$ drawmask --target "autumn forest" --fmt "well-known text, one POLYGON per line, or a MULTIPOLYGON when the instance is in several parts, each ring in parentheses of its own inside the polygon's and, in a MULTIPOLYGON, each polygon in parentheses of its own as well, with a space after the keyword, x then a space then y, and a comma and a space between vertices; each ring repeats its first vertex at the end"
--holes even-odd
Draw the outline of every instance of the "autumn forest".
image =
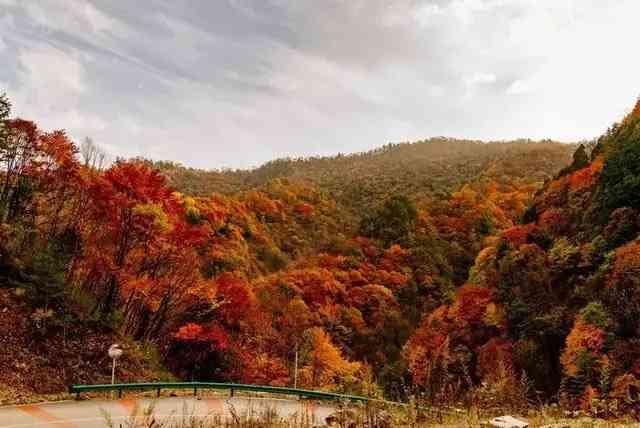
POLYGON ((122 376, 127 381, 170 379, 225 381, 278 386, 293 385, 296 354, 299 361, 297 386, 406 400, 412 397, 428 402, 557 401, 567 407, 589 409, 603 405, 612 412, 635 410, 640 386, 640 220, 640 105, 597 140, 575 144, 541 141, 485 142, 437 138, 410 143, 389 144, 371 152, 337 156, 275 160, 251 170, 196 170, 173 162, 142 159, 106 160, 100 147, 89 139, 76 144, 62 131, 40 129, 35 122, 12 117, 10 99, 0 98, 0 312, 4 328, 0 336, 0 388, 23 393, 56 393, 75 382, 102 382, 110 376, 103 345, 118 340, 126 345, 122 376))

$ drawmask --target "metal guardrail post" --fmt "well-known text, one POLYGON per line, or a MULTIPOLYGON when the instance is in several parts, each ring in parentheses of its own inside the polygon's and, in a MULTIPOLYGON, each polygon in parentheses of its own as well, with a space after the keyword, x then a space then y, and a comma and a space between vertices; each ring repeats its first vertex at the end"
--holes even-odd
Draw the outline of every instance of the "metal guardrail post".
POLYGON ((234 390, 232 387, 230 390, 230 397, 234 397, 234 390))
POLYGON ((159 398, 161 393, 161 388, 157 388, 156 395, 157 398, 159 398))
POLYGON ((119 388, 118 391, 118 398, 121 399, 122 397, 122 388, 119 388))

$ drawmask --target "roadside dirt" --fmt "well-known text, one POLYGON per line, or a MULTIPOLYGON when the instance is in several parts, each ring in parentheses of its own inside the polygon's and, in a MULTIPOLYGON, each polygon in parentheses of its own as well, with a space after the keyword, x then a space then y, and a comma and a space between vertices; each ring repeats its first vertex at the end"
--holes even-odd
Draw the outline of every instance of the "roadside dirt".
POLYGON ((81 325, 57 326, 47 329, 44 335, 31 318, 32 313, 20 297, 16 296, 14 289, 0 288, 0 404, 22 403, 63 398, 68 397, 67 390, 69 384, 100 383, 109 383, 111 379, 111 362, 107 355, 107 348, 113 343, 121 343, 125 349, 125 353, 119 363, 117 372, 118 380, 125 382, 140 382, 166 379, 168 375, 150 361, 140 347, 115 333, 81 325))

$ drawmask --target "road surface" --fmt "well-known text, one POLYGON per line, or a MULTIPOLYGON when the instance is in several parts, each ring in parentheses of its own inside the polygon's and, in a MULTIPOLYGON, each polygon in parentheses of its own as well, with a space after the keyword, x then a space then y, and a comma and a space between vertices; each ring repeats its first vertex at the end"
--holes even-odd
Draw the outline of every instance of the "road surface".
POLYGON ((326 404, 320 404, 308 401, 301 401, 269 398, 228 397, 218 398, 169 397, 155 400, 144 398, 136 399, 69 401, 15 406, 0 407, 0 428, 79 428, 108 427, 104 414, 108 414, 116 428, 135 414, 142 414, 141 409, 145 409, 152 404, 157 419, 187 417, 192 415, 213 418, 223 418, 231 416, 233 411, 240 415, 253 414, 262 414, 268 411, 275 411, 279 416, 294 418, 313 418, 314 423, 323 424, 324 418, 335 410, 326 404))

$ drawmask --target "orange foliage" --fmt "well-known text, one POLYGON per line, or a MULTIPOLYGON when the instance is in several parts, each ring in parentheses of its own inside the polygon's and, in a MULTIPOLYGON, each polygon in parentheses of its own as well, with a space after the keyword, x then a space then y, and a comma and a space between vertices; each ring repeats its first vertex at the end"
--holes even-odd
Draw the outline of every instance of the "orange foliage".
POLYGON ((247 284, 235 275, 231 273, 225 273, 216 278, 215 282, 217 289, 217 293, 222 300, 220 304, 220 309, 221 315, 225 322, 230 325, 236 324, 245 317, 252 306, 254 301, 254 297, 247 284))
POLYGON ((248 207, 259 215, 269 219, 274 220, 280 217, 282 213, 282 206, 279 202, 272 199, 264 193, 260 192, 249 192, 245 197, 246 203, 248 207))
POLYGON ((410 253, 410 252, 402 248, 400 245, 394 244, 386 250, 384 252, 382 261, 380 263, 380 267, 388 271, 394 271, 398 269, 406 260, 410 253))
POLYGON ((517 247, 527 243, 529 239, 530 235, 535 229, 535 225, 531 224, 525 225, 517 225, 503 231, 502 235, 512 246, 517 247))
POLYGON ((490 367, 488 352, 493 351, 500 352, 506 363, 510 361, 510 345, 500 339, 492 340, 504 327, 502 320, 496 323, 493 319, 498 311, 497 305, 492 302, 493 297, 493 290, 468 284, 461 288, 458 292, 452 306, 441 306, 423 319, 420 325, 415 331, 405 346, 404 355, 416 385, 423 387, 428 386, 436 369, 447 365, 449 360, 454 357, 453 352, 459 345, 478 352, 483 349, 481 345, 485 345, 482 363, 482 368, 478 368, 479 372, 485 374, 490 367))
POLYGON ((256 353, 249 352, 242 356, 243 366, 239 377, 239 381, 246 384, 267 385, 285 387, 290 385, 290 380, 289 371, 284 362, 280 358, 274 357, 264 352, 256 353))
POLYGON ((497 247, 494 245, 490 245, 480 251, 476 257, 474 265, 475 283, 482 286, 491 288, 499 286, 500 275, 497 268, 497 247))
POLYGON ((545 190, 544 200, 548 204, 552 206, 558 206, 563 205, 566 201, 569 188, 569 179, 565 176, 552 181, 548 184, 545 190))
POLYGON ((391 311, 398 309, 398 304, 391 290, 381 285, 370 284, 360 287, 350 288, 347 302, 359 310, 369 325, 376 329, 381 329, 385 321, 385 315, 391 311))
POLYGON ((312 388, 329 389, 333 389, 342 384, 356 382, 361 375, 364 368, 361 363, 355 362, 350 362, 343 357, 340 351, 332 342, 330 338, 325 331, 317 327, 312 329, 308 332, 309 338, 310 352, 306 361, 300 370, 300 379, 301 385, 312 388))
POLYGON ((587 323, 580 317, 576 321, 569 335, 566 340, 566 344, 565 349, 560 358, 560 360, 567 374, 571 376, 577 376, 579 369, 579 357, 586 352, 590 352, 595 356, 599 356, 603 348, 605 337, 605 333, 602 329, 587 323))
POLYGON ((510 371, 514 368, 513 357, 513 346, 511 342, 500 338, 493 338, 479 348, 478 352, 477 373, 480 378, 497 373, 498 370, 505 369, 510 371))
POLYGON ((640 242, 635 241, 618 248, 615 252, 615 259, 610 277, 608 282, 610 286, 615 286, 619 287, 624 286, 634 286, 638 284, 638 278, 640 278, 640 242))
POLYGON ((626 373, 615 378, 609 396, 613 399, 617 400, 620 404, 630 404, 636 402, 638 391, 640 391, 640 380, 632 374, 626 373))
POLYGON ((580 408, 584 411, 588 411, 592 410, 592 406, 594 405, 594 401, 599 398, 599 394, 600 395, 596 389, 590 385, 588 385, 582 395, 580 399, 580 408))
POLYGON ((491 289, 470 284, 467 284, 459 289, 455 300, 451 310, 451 314, 454 318, 456 323, 462 327, 467 327, 478 326, 484 322, 484 316, 488 306, 493 300, 493 292, 491 289))
POLYGON ((296 204, 294 208, 295 212, 306 218, 310 217, 313 214, 314 210, 314 206, 308 203, 302 202, 297 204, 296 204))
MULTIPOLYGON (((277 179, 253 187, 248 180, 239 192, 196 197, 181 195, 168 185, 164 176, 145 160, 117 161, 104 171, 79 163, 77 147, 61 132, 42 133, 31 121, 7 120, 12 150, 4 150, 0 175, 5 187, 0 199, 2 217, 0 251, 2 266, 14 257, 4 246, 10 239, 19 252, 28 253, 31 217, 42 248, 69 246, 57 274, 80 294, 87 293, 97 300, 91 314, 106 320, 122 313, 121 332, 141 342, 152 341, 176 357, 167 363, 183 376, 288 385, 293 343, 301 348, 301 383, 310 387, 337 388, 369 380, 369 366, 350 358, 366 361, 379 372, 396 365, 400 349, 421 315, 423 320, 403 350, 418 385, 427 386, 433 370, 469 353, 478 353, 478 374, 493 370, 493 360, 510 361, 510 344, 502 338, 506 325, 505 309, 496 297, 498 253, 495 248, 480 252, 475 267, 487 266, 481 284, 458 286, 485 237, 501 234, 515 247, 527 243, 533 226, 513 226, 531 200, 536 183, 523 177, 512 179, 492 163, 484 175, 454 192, 450 197, 425 200, 403 246, 395 244, 385 248, 376 240, 353 236, 355 213, 338 212, 340 206, 323 192, 293 180, 277 179), (440 306, 455 292, 451 305, 440 306), (425 315, 420 312, 435 307, 439 308, 425 315)), ((29 256, 15 263, 28 277, 41 275, 29 256)), ((560 224, 548 211, 542 217, 541 224, 560 224)), ((365 187, 358 193, 371 194, 365 187)))
POLYGON ((212 349, 225 350, 229 345, 229 338, 226 332, 220 326, 216 325, 203 326, 195 323, 189 323, 179 329, 175 335, 175 339, 185 342, 200 342, 207 343, 212 349))
POLYGON ((411 373, 414 384, 420 387, 427 387, 431 384, 432 376, 439 365, 446 365, 450 355, 450 342, 449 331, 451 327, 451 320, 448 314, 449 310, 447 306, 441 306, 426 317, 424 319, 405 346, 404 351, 404 357, 411 373))
POLYGON ((596 181, 603 167, 604 160, 601 156, 596 159, 590 165, 580 170, 576 171, 569 176, 570 189, 574 192, 578 192, 592 188, 596 181))
POLYGON ((555 208, 551 208, 544 211, 540 216, 538 222, 542 230, 546 231, 552 235, 556 235, 560 234, 565 230, 568 225, 568 222, 563 213, 560 209, 555 208))

